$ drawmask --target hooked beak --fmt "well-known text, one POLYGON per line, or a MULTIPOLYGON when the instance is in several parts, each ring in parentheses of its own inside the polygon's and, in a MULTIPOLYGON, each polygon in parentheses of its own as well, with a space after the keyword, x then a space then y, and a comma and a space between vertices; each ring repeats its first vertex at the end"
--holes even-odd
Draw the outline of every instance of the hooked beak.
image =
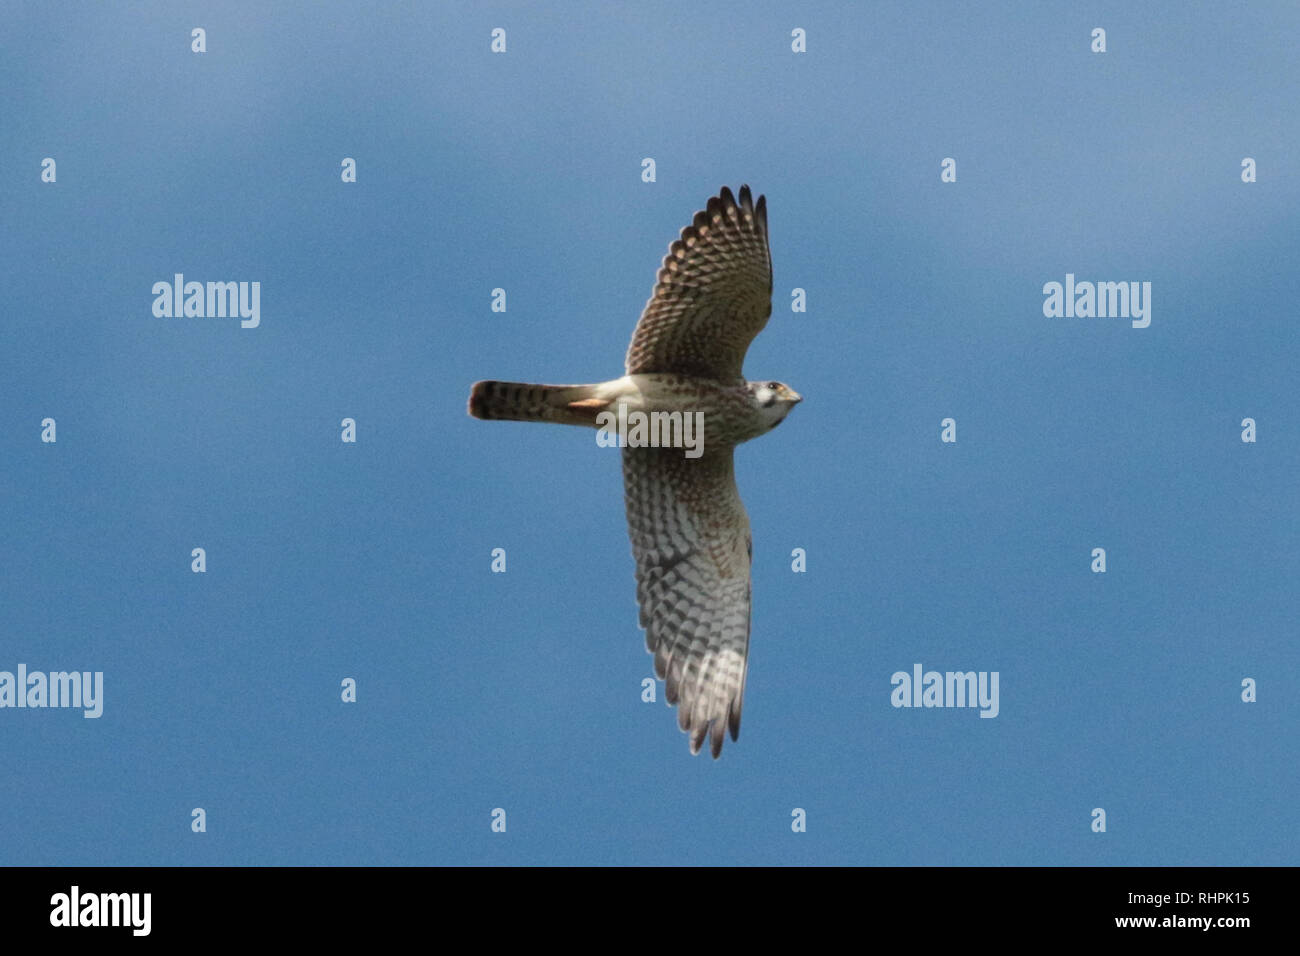
POLYGON ((790 389, 790 400, 792 404, 796 404, 802 401, 802 396, 798 393, 790 389))

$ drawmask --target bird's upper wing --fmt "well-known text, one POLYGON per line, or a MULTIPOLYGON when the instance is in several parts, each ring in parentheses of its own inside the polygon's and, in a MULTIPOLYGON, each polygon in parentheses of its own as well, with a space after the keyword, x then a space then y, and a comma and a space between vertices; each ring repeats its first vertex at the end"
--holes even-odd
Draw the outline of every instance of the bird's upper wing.
POLYGON ((732 446, 716 446, 696 459, 686 458, 680 448, 627 447, 622 451, 629 534, 635 559, 640 619, 658 676, 666 681, 666 702, 679 705, 678 723, 689 734, 692 753, 698 752, 706 736, 710 736, 712 756, 719 757, 727 728, 733 740, 738 737, 745 682, 751 606, 751 546, 749 522, 734 479, 732 446))
POLYGON ((751 341, 765 325, 771 311, 772 275, 764 195, 754 205, 748 185, 740 188, 739 203, 726 186, 695 217, 672 244, 657 277, 657 283, 637 325, 626 358, 627 374, 667 372, 726 381, 741 379, 744 355, 751 341))

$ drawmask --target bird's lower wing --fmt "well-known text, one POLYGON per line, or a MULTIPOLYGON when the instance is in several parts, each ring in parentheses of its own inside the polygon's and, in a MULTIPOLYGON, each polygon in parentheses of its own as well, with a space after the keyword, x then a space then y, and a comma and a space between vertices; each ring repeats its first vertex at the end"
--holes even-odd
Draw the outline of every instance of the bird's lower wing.
POLYGON ((715 758, 720 754, 727 728, 734 741, 738 736, 743 699, 750 628, 751 589, 750 584, 751 548, 749 522, 734 479, 732 447, 717 447, 696 459, 686 458, 681 448, 625 448, 622 453, 629 534, 636 563, 637 596, 648 649, 654 656, 656 675, 666 681, 666 701, 679 707, 679 727, 690 734, 691 752, 697 753, 707 735, 715 758))

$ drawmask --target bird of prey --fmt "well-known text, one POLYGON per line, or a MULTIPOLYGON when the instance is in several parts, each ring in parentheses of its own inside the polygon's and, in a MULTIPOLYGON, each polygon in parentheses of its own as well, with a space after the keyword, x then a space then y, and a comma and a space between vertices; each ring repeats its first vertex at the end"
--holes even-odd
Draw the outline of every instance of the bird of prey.
POLYGON ((677 704, 679 727, 690 735, 690 752, 697 754, 707 736, 714 759, 720 755, 726 731, 738 738, 745 684, 751 615, 751 539, 749 523, 734 477, 733 448, 780 425, 801 396, 779 381, 746 381, 741 371, 745 352, 770 317, 772 281, 765 196, 754 202, 749 186, 741 186, 738 198, 724 186, 671 244, 627 351, 625 376, 593 385, 546 385, 479 380, 472 387, 467 411, 478 419, 547 422, 600 428, 618 414, 679 414, 703 423, 703 445, 692 457, 680 447, 640 446, 628 437, 622 449, 626 513, 635 563, 640 623, 668 704, 677 704))

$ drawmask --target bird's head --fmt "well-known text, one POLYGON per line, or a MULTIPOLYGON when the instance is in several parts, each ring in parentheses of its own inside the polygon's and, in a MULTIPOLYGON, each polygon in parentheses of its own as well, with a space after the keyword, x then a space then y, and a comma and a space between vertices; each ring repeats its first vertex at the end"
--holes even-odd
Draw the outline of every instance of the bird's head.
POLYGON ((780 423, 794 406, 802 400, 801 396, 783 383, 774 381, 766 382, 751 382, 747 384, 755 405, 764 421, 768 423, 768 429, 773 428, 780 423))

